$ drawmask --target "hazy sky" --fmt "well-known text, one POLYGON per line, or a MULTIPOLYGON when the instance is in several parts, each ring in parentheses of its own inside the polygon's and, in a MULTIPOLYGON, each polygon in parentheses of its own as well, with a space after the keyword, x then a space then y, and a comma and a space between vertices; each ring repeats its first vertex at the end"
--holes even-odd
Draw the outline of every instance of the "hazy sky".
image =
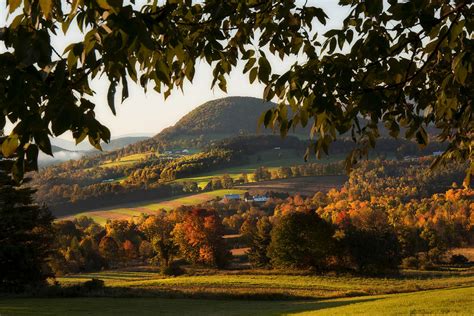
MULTIPOLYGON (((263 92, 263 86, 257 83, 249 84, 248 77, 242 74, 243 64, 239 64, 237 68, 233 70, 227 83, 228 94, 223 93, 219 88, 211 89, 212 75, 210 67, 204 61, 197 64, 196 73, 192 84, 185 83, 184 93, 176 89, 165 102, 163 96, 151 89, 145 94, 142 88, 129 81, 130 97, 122 104, 116 104, 117 116, 113 115, 107 105, 106 95, 108 87, 108 81, 102 79, 93 81, 92 88, 97 92, 93 99, 96 104, 96 114, 98 119, 110 129, 113 137, 130 134, 155 134, 164 128, 174 124, 180 118, 194 108, 207 101, 227 96, 246 96, 261 97, 263 92)), ((316 23, 317 32, 321 33, 326 28, 339 26, 347 11, 346 7, 342 9, 337 4, 338 0, 309 0, 307 5, 315 5, 323 8, 330 18, 329 24, 323 29, 321 24, 316 23)), ((53 40, 53 45, 61 52, 70 41, 79 41, 82 36, 78 31, 73 31, 66 39, 62 36, 53 40)), ((271 60, 273 71, 283 72, 294 62, 295 58, 289 59, 283 63, 276 58, 271 60)), ((6 21, 5 0, 0 0, 0 27, 5 25, 6 21)), ((70 139, 70 136, 65 134, 62 138, 70 139)), ((5 48, 0 47, 0 52, 5 48)))

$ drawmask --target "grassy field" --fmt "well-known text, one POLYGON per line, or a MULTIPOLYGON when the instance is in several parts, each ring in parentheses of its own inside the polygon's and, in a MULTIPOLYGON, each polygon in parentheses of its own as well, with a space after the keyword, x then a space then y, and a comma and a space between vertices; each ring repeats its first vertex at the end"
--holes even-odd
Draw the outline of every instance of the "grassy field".
POLYGON ((322 299, 402 293, 426 290, 470 286, 474 286, 474 271, 461 273, 457 272, 443 272, 431 273, 407 272, 398 276, 379 278, 374 277, 295 275, 282 274, 274 271, 260 270, 241 271, 237 270, 229 271, 193 271, 194 275, 188 275, 177 277, 165 277, 155 272, 144 270, 134 271, 109 271, 76 275, 59 278, 59 282, 64 285, 79 284, 92 278, 98 278, 105 281, 106 286, 117 289, 124 289, 136 293, 146 293, 164 297, 232 298, 275 299, 322 299))
POLYGON ((331 189, 336 188, 340 189, 349 177, 342 175, 338 176, 318 176, 298 177, 285 179, 281 179, 257 182, 236 186, 236 188, 247 190, 252 194, 263 194, 270 191, 279 192, 283 192, 291 194, 295 194, 299 193, 311 196, 316 192, 320 191, 323 192, 327 192, 331 189))
POLYGON ((0 299, 0 315, 132 315, 263 315, 393 315, 433 314, 456 315, 471 315, 474 308, 474 287, 463 287, 465 288, 435 290, 412 293, 337 299, 327 299, 315 301, 266 301, 183 299, 149 298, 78 298, 28 299, 24 298, 14 299, 0 299))
MULTIPOLYGON (((178 179, 176 182, 192 181, 197 183, 200 188, 204 188, 208 182, 215 178, 221 177, 226 174, 235 180, 241 177, 243 173, 247 174, 250 181, 254 181, 252 174, 258 167, 263 166, 267 167, 271 171, 283 166, 292 166, 305 164, 303 157, 304 153, 299 153, 292 150, 268 150, 249 157, 249 163, 241 166, 232 167, 201 174, 201 175, 178 179)), ((316 162, 323 163, 335 162, 344 159, 344 157, 340 155, 335 155, 333 156, 324 158, 320 160, 309 160, 310 163, 316 162)))
MULTIPOLYGON (((105 224, 108 219, 129 219, 130 217, 142 215, 142 213, 151 214, 161 209, 169 210, 184 205, 195 205, 209 201, 218 197, 222 197, 226 194, 242 194, 246 192, 245 190, 237 189, 224 189, 180 197, 176 197, 153 202, 149 202, 141 204, 136 202, 133 206, 127 207, 119 207, 80 213, 73 216, 74 217, 83 216, 87 216, 91 217, 100 224, 105 224)), ((72 217, 66 217, 70 219, 72 217)))
POLYGON ((150 156, 154 154, 150 152, 151 153, 145 153, 135 154, 123 157, 115 161, 111 161, 111 160, 107 161, 100 165, 100 167, 105 168, 120 166, 132 165, 137 163, 150 157, 150 156))

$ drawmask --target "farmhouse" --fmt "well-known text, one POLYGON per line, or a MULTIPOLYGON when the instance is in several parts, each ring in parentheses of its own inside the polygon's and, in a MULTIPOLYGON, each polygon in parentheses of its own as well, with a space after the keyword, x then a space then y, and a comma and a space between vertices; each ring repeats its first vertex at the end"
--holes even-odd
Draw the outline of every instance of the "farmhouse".
POLYGON ((256 202, 262 203, 268 201, 268 197, 264 196, 255 195, 257 196, 253 196, 253 201, 256 202))
POLYGON ((255 196, 250 196, 245 198, 245 201, 248 202, 253 202, 262 203, 268 201, 269 198, 265 196, 257 195, 253 195, 255 196))
POLYGON ((225 194, 224 197, 224 201, 235 200, 240 200, 240 195, 238 194, 225 194))

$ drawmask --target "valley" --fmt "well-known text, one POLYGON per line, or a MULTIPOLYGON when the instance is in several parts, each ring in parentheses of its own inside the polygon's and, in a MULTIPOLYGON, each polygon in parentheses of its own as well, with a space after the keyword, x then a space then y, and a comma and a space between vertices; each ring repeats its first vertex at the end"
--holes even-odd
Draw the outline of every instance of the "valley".
POLYGON ((470 307, 466 299, 448 309, 443 304, 454 295, 467 295, 474 290, 473 266, 469 261, 473 247, 471 216, 473 190, 459 188, 464 175, 465 165, 451 165, 430 172, 429 167, 435 159, 433 152, 446 146, 435 142, 421 150, 411 142, 383 138, 377 148, 347 173, 345 159, 354 147, 350 139, 343 137, 335 142, 328 155, 317 159, 312 155, 305 161, 305 151, 311 143, 299 133, 285 138, 269 133, 252 133, 242 112, 224 126, 218 123, 246 102, 253 107, 258 103, 248 98, 230 98, 203 105, 171 127, 155 136, 121 148, 46 167, 32 177, 38 201, 45 202, 56 217, 54 224, 56 251, 49 264, 56 277, 43 295, 77 297, 73 300, 61 299, 52 307, 53 300, 15 298, 0 302, 0 312, 37 310, 71 314, 82 313, 81 304, 108 304, 110 313, 133 307, 142 314, 151 313, 156 308, 173 314, 181 311, 168 300, 180 298, 186 309, 195 308, 197 314, 214 314, 223 304, 234 309, 236 315, 251 314, 263 305, 264 314, 299 313, 312 315, 345 313, 364 310, 413 313, 417 311, 465 313, 470 307), (212 301, 216 308, 203 305, 197 299, 212 301), (111 306, 109 300, 115 298, 124 303, 111 306), (430 298, 432 305, 424 304, 422 297, 430 298))

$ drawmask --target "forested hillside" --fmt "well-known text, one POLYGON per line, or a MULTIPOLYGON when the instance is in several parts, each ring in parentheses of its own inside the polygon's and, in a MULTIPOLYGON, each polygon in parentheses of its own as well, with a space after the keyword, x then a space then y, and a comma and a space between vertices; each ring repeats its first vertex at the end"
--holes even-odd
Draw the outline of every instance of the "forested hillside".
MULTIPOLYGON (((214 141, 240 135, 269 134, 274 132, 263 127, 259 129, 257 123, 261 115, 267 110, 276 105, 270 102, 264 102, 260 99, 251 97, 228 97, 209 101, 199 106, 180 119, 176 124, 163 130, 152 138, 126 147, 119 152, 123 154, 138 153, 153 150, 168 150, 174 148, 194 148, 201 149, 213 143, 214 141)), ((294 132, 289 135, 297 135, 302 138, 309 138, 309 128, 299 128, 294 132)))

